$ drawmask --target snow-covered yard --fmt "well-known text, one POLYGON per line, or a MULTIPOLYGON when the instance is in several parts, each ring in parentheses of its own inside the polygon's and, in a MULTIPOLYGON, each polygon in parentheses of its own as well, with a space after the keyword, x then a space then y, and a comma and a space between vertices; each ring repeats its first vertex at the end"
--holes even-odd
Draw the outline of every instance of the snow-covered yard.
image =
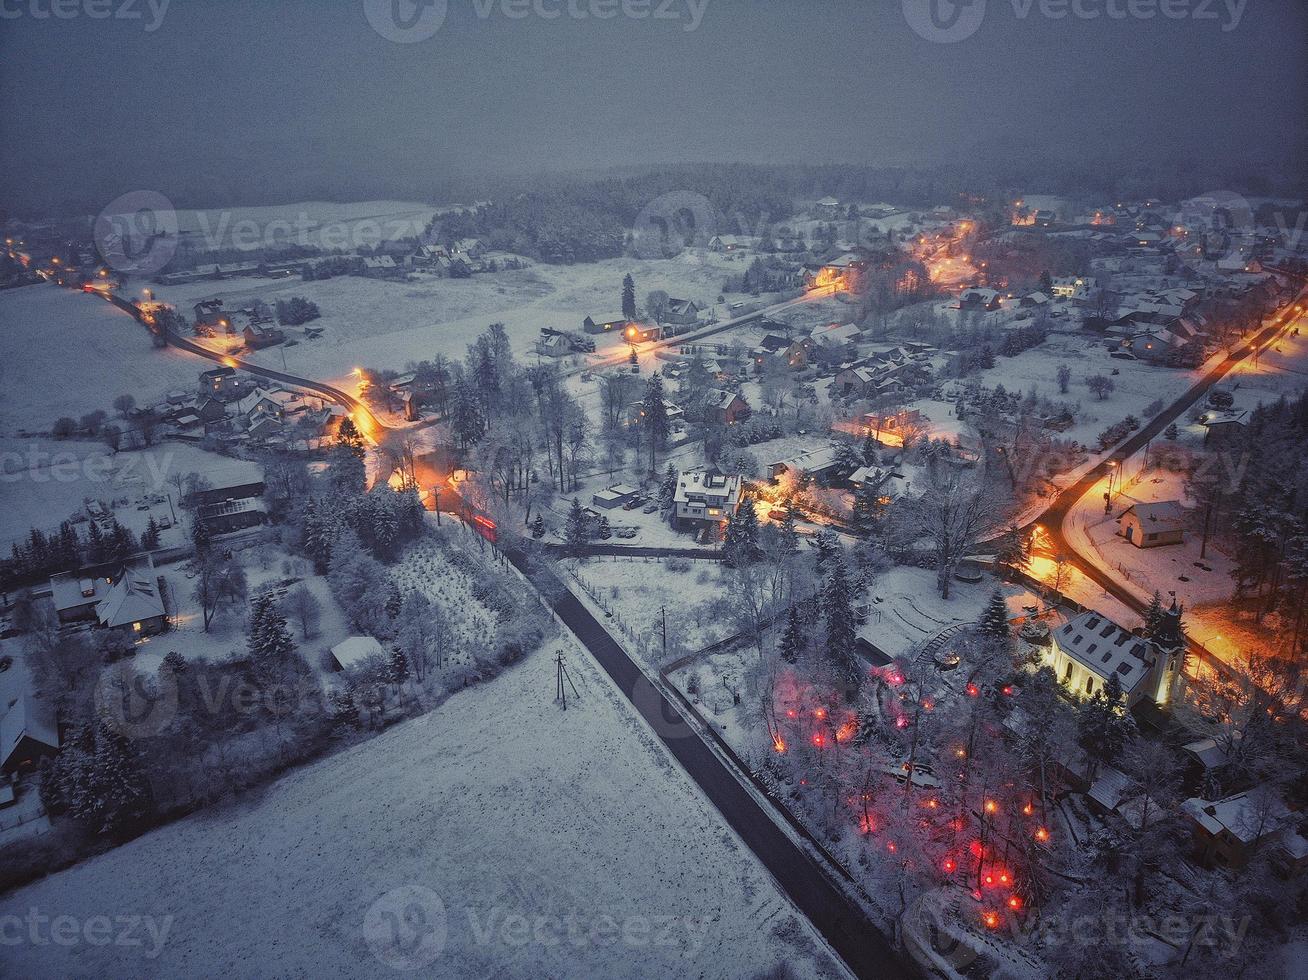
POLYGON ((746 976, 786 959, 801 977, 843 974, 758 865, 589 659, 566 642, 561 645, 579 692, 564 713, 554 703, 554 649, 546 648, 493 682, 458 693, 438 710, 282 778, 256 799, 190 817, 0 900, 0 916, 71 916, 79 925, 72 943, 51 943, 49 927, 5 949, 6 971, 19 975, 249 976, 274 964, 278 974, 322 977, 383 975, 393 966, 421 970, 423 976, 746 976), (80 927, 102 915, 150 917, 139 946, 91 944, 80 927))

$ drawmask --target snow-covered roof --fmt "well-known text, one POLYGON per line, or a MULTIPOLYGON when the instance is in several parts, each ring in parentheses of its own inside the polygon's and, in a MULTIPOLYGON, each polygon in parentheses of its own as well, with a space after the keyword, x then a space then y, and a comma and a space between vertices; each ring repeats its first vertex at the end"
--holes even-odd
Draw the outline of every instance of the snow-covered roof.
POLYGON ((93 578, 82 577, 72 573, 60 573, 50 578, 52 600, 57 612, 94 604, 108 593, 111 584, 103 578, 93 578))
POLYGON ((348 638, 331 648, 332 656, 344 670, 361 665, 374 657, 385 658, 386 654, 384 649, 376 638, 369 636, 353 636, 348 638))
POLYGON ((701 502, 713 506, 734 507, 740 498, 742 479, 739 474, 725 475, 714 469, 682 471, 679 475, 673 502, 679 504, 687 504, 701 502))
POLYGON ((1176 500, 1148 503, 1136 503, 1129 507, 1120 515, 1119 521, 1132 513, 1136 515, 1143 529, 1150 532, 1161 533, 1185 529, 1188 513, 1176 500))
POLYGON ((1289 810, 1280 799, 1270 795, 1263 804, 1246 792, 1212 802, 1198 798, 1190 798, 1182 803, 1182 810, 1212 836, 1225 832, 1247 845, 1278 828, 1289 810))
POLYGON ((816 472, 835 466, 837 448, 833 445, 827 445, 771 464, 772 468, 783 467, 787 469, 803 472, 816 472))
POLYGON ((833 325, 813 331, 812 338, 818 345, 839 345, 857 340, 861 333, 859 327, 852 322, 840 325, 833 325))
POLYGON ((0 767, 6 763, 24 736, 57 750, 60 745, 57 725, 53 709, 38 700, 30 694, 24 693, 14 703, 0 720, 0 767))
POLYGON ((1108 619, 1100 613, 1089 611, 1075 617, 1055 632, 1053 638, 1059 649, 1103 681, 1115 673, 1124 692, 1130 693, 1143 681, 1150 668, 1145 659, 1149 655, 1146 642, 1108 619))
POLYGON ((96 613, 101 625, 112 628, 124 626, 163 616, 165 611, 152 560, 148 555, 137 563, 125 567, 104 598, 96 605, 96 613))

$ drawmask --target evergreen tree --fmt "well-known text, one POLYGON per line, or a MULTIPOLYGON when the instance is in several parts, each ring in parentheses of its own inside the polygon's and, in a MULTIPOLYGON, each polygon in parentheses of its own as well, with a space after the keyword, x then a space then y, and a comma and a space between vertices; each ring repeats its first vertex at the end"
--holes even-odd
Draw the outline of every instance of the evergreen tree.
MULTIPOLYGON (((203 556, 209 551, 212 541, 212 536, 206 522, 197 515, 194 519, 192 525, 192 540, 197 556, 203 556)), ((91 526, 94 530, 94 521, 91 526)))
POLYGON ((409 678, 409 668, 407 659, 401 650, 396 649, 391 652, 387 665, 387 676, 390 683, 397 687, 409 678))
POLYGON ((361 462, 364 460, 366 452, 364 441, 353 419, 347 415, 339 425, 337 435, 337 444, 344 447, 361 462))
POLYGON ((348 724, 356 727, 359 723, 358 708, 352 689, 349 685, 333 688, 330 695, 333 721, 340 725, 348 724))
POLYGON ((1011 639, 1011 632, 1009 627, 1006 603, 1002 591, 996 588, 992 593, 980 620, 977 632, 984 637, 1007 641, 1011 639))
POLYGON ((156 550, 159 546, 161 530, 153 514, 149 519, 141 538, 141 548, 148 551, 156 550))
POLYGON ((318 575, 325 574, 330 565, 332 550, 333 526, 327 518, 320 510, 315 499, 310 498, 305 505, 301 522, 301 539, 304 552, 313 562, 318 575))
POLYGON ((782 522, 781 532, 786 552, 793 554, 799 550, 799 539, 795 508, 791 505, 787 505, 785 509, 785 515, 782 522))
POLYGON ((862 487, 856 490, 852 516, 853 527, 863 534, 869 534, 874 530, 880 512, 876 492, 866 487, 862 487))
POLYGON ((636 316, 636 298, 634 278, 628 273, 623 277, 621 296, 622 314, 628 320, 634 320, 636 316))
POLYGON ((671 515, 675 507, 675 497, 678 480, 678 473, 670 462, 665 471, 659 488, 658 499, 659 510, 665 517, 671 515))
POLYGON ((723 561, 730 567, 737 568, 753 562, 759 556, 759 528, 756 512, 751 502, 745 501, 737 511, 729 517, 724 535, 723 550, 723 561))
POLYGON ((874 437, 873 429, 870 427, 866 430, 865 437, 861 449, 861 453, 863 465, 872 466, 878 463, 880 445, 874 437))
POLYGON ((1134 720, 1127 710, 1118 676, 1115 672, 1108 678, 1107 682, 1079 707, 1077 718, 1078 742, 1095 762, 1111 764, 1120 757, 1137 733, 1134 720))
POLYGON ((1157 638, 1163 626, 1164 614, 1160 592, 1156 589, 1144 614, 1144 636, 1151 641, 1157 638))
POLYGON ((339 444, 330 448, 327 455, 326 475, 329 483, 334 491, 339 494, 352 496, 363 492, 366 482, 366 471, 363 461, 347 446, 339 444))
POLYGON ((848 700, 853 700, 861 684, 861 673, 855 651, 856 627, 853 609, 852 592, 843 558, 837 554, 829 563, 830 569, 822 594, 822 606, 826 624, 825 647, 827 661, 837 683, 843 686, 848 700))
POLYGON ((577 498, 574 497, 565 524, 565 541, 575 549, 585 544, 589 538, 587 523, 587 518, 577 498))
POLYGON ((257 663, 278 663, 289 657, 294 652, 294 643, 285 618, 269 593, 256 597, 252 605, 247 637, 247 642, 251 659, 257 663))
POLYGON ((656 472, 656 461, 657 453, 666 447, 669 431, 669 427, 664 400, 664 391, 661 374, 657 370, 646 384, 642 405, 645 413, 641 423, 648 441, 650 457, 649 468, 651 473, 656 472))
POLYGON ((797 663, 808 644, 808 629, 801 616, 797 605, 791 605, 788 615, 786 627, 779 642, 779 653, 782 659, 791 664, 797 663))
POLYGON ((530 524, 530 529, 532 537, 536 539, 542 539, 547 531, 543 517, 538 513, 530 524))
POLYGON ((403 603, 403 597, 397 583, 393 580, 388 583, 387 596, 384 607, 387 614, 391 619, 395 619, 399 616, 403 603))

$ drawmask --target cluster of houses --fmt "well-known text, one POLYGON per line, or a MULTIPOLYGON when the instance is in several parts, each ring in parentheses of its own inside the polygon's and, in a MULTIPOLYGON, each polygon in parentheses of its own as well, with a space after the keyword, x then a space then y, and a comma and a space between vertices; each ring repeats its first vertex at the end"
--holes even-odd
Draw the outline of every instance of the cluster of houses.
POLYGON ((223 299, 214 298, 197 302, 193 308, 194 315, 193 329, 196 336, 211 338, 218 337, 234 338, 240 336, 248 349, 257 350, 285 342, 285 334, 277 325, 272 309, 262 301, 256 301, 247 307, 232 310, 226 309, 223 299))
POLYGON ((198 391, 176 391, 168 393, 164 403, 151 409, 180 437, 208 437, 234 449, 251 444, 270 448, 313 449, 332 433, 345 410, 316 396, 275 386, 261 387, 231 367, 221 366, 200 373, 198 391))

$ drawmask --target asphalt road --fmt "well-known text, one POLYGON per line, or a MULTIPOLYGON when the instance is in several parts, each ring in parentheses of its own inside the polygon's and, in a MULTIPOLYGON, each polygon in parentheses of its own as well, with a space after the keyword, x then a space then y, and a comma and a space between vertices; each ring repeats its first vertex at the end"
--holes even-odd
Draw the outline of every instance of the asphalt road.
MULTIPOLYGON (((1289 302, 1272 324, 1264 328, 1242 347, 1232 352, 1189 389, 1175 402, 1115 449, 1111 455, 1058 495, 1050 507, 1026 525, 1025 530, 1039 523, 1050 538, 1050 549, 1053 553, 1066 555, 1077 570, 1134 611, 1142 614, 1146 607, 1124 584, 1078 553, 1064 532, 1064 523, 1072 508, 1107 475, 1111 463, 1119 464, 1139 451, 1206 394, 1214 386, 1255 351, 1265 346, 1297 319, 1294 309, 1308 293, 1306 289, 1289 302)), ((1201 647, 1195 646, 1195 651, 1206 663, 1220 668, 1225 665, 1201 647)))
POLYGON ((542 596, 557 597, 549 601, 558 616, 584 645, 743 841, 774 877, 791 900, 813 924, 856 976, 881 980, 918 975, 897 956, 886 939, 859 908, 834 887, 824 870, 780 828, 773 818, 681 716, 661 690, 652 684, 584 605, 548 570, 533 566, 522 553, 510 551, 505 554, 520 571, 537 582, 542 596))

